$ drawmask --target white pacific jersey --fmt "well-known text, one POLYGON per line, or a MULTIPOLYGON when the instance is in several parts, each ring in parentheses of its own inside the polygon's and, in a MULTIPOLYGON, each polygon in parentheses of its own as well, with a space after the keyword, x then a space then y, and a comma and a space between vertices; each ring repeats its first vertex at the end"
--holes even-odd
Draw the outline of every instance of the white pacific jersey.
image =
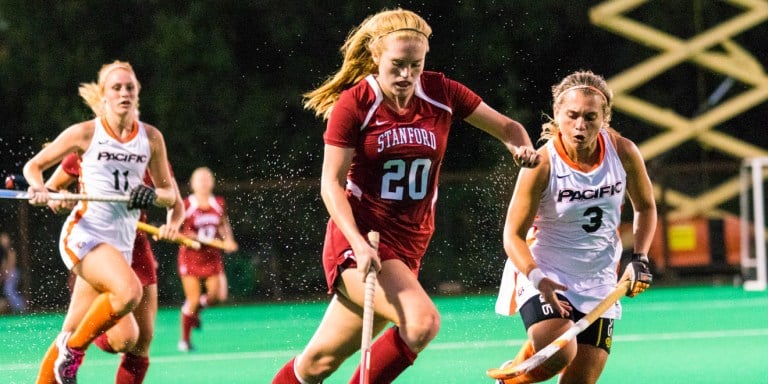
MULTIPOLYGON (((130 137, 121 141, 108 129, 99 117, 94 120, 94 133, 88 149, 82 154, 80 164, 81 170, 79 182, 80 193, 104 196, 126 196, 135 187, 142 184, 151 153, 149 140, 143 123, 137 122, 130 137)), ((126 204, 88 201, 80 201, 73 210, 66 221, 62 235, 62 245, 66 263, 67 258, 72 259, 72 251, 80 259, 93 247, 101 243, 108 243, 130 257, 136 233, 136 227, 141 211, 138 209, 128 210, 126 204), (74 244, 69 241, 75 238, 79 240, 74 244), (79 232, 79 236, 70 236, 75 232, 79 232)))
MULTIPOLYGON (((614 289, 617 281, 617 267, 622 251, 618 230, 620 222, 621 208, 625 197, 626 173, 608 131, 602 129, 598 138, 601 156, 599 167, 589 172, 583 172, 570 165, 567 157, 552 139, 546 145, 551 167, 548 185, 541 197, 539 207, 527 240, 535 262, 546 275, 568 286, 568 290, 563 293, 579 311, 587 313, 614 289)), ((518 308, 529 298, 538 293, 535 289, 522 289, 518 286, 506 294, 519 296, 513 300, 518 308)), ((513 277, 507 276, 507 268, 516 271, 509 261, 503 279, 513 279, 517 285, 531 285, 520 272, 513 277)), ((605 313, 604 317, 620 318, 620 306, 616 305, 605 313)), ((497 303, 497 309, 509 308, 509 304, 497 303)), ((503 281, 502 285, 509 285, 510 281, 503 281)))

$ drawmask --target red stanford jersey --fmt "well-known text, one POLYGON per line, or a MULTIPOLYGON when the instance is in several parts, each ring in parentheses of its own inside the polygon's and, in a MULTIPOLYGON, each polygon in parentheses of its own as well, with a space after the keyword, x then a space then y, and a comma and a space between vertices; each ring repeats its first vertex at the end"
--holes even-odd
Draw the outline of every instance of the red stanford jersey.
POLYGON ((373 75, 342 92, 330 115, 324 137, 326 145, 355 149, 347 180, 347 194, 358 226, 363 233, 372 230, 380 231, 382 243, 387 244, 403 256, 417 259, 423 256, 434 229, 434 206, 437 196, 438 173, 443 159, 452 120, 467 118, 481 102, 481 98, 461 84, 435 72, 424 72, 416 86, 413 104, 407 115, 399 115, 385 105, 381 89, 373 75))
MULTIPOLYGON (((226 211, 224 199, 219 196, 211 196, 208 200, 208 207, 202 208, 195 195, 191 195, 184 199, 185 213, 185 220, 182 226, 181 232, 185 234, 191 235, 202 241, 220 238, 218 230, 221 224, 226 211)), ((204 246, 198 251, 196 251, 190 248, 182 247, 183 252, 206 252, 212 251, 219 252, 218 249, 206 246, 204 246)))

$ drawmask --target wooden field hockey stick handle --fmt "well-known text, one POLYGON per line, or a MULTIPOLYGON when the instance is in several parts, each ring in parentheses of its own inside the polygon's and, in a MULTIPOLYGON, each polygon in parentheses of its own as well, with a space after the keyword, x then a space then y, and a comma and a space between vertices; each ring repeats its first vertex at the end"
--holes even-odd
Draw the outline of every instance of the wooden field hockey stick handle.
POLYGON ((593 309, 561 335, 544 348, 540 350, 524 361, 516 365, 499 368, 492 368, 487 370, 486 373, 490 378, 504 380, 516 377, 532 370, 542 364, 563 348, 574 338, 580 333, 586 329, 606 311, 620 299, 625 296, 629 288, 630 284, 630 280, 622 280, 617 284, 616 288, 593 309))
POLYGON ((196 239, 200 244, 208 246, 219 249, 225 251, 229 250, 228 249, 224 242, 218 239, 203 240, 198 238, 199 239, 196 239))
MULTIPOLYGON (((129 200, 129 196, 106 196, 79 194, 48 193, 48 195, 50 200, 70 201, 86 201, 109 202, 114 202, 127 203, 129 200)), ((30 199, 29 194, 25 191, 10 190, 4 189, 0 189, 0 199, 17 199, 26 200, 30 199)))
MULTIPOLYGON (((374 314, 374 301, 376 281, 376 272, 372 265, 366 273, 364 299, 362 336, 361 345, 360 382, 360 384, 369 384, 370 370, 370 362, 374 314)), ((379 232, 372 231, 368 233, 368 240, 378 255, 379 237, 379 232)))
MULTIPOLYGON (((178 234, 174 239, 162 239, 164 240, 183 245, 191 248, 197 250, 199 250, 201 246, 201 243, 195 240, 185 236, 178 234)), ((138 229, 154 236, 159 236, 159 228, 155 226, 139 221, 137 224, 137 229, 138 229)))

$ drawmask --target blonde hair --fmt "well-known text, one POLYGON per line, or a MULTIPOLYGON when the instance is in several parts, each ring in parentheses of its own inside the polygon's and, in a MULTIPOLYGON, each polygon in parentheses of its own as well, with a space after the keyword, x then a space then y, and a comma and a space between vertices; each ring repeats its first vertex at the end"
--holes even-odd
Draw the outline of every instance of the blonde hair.
POLYGON ((340 49, 343 57, 343 62, 339 71, 329 78, 318 88, 303 95, 305 100, 304 107, 315 112, 316 116, 320 116, 327 119, 333 106, 343 90, 356 83, 377 70, 377 66, 374 62, 372 52, 379 53, 383 50, 382 39, 391 34, 404 37, 422 39, 428 48, 428 38, 432 35, 432 30, 425 20, 414 12, 398 8, 393 10, 384 10, 367 18, 358 26, 351 31, 340 49))
MULTIPOLYGON (((123 69, 130 72, 136 85, 138 91, 142 88, 130 63, 117 60, 109 64, 104 64, 98 73, 98 82, 81 83, 78 89, 79 94, 97 117, 102 117, 105 113, 105 107, 102 98, 103 98, 107 77, 109 73, 116 69, 123 69)), ((138 97, 137 99, 136 115, 138 116, 138 97)))
MULTIPOLYGON (((564 95, 571 90, 580 90, 583 92, 600 96, 603 101, 602 107, 605 124, 610 124, 613 101, 613 94, 606 81, 603 77, 587 70, 588 71, 576 71, 567 76, 558 84, 552 87, 553 107, 553 114, 555 114, 561 103, 564 95)), ((542 132, 539 141, 546 141, 556 136, 559 129, 554 118, 548 116, 549 121, 542 126, 542 132)))

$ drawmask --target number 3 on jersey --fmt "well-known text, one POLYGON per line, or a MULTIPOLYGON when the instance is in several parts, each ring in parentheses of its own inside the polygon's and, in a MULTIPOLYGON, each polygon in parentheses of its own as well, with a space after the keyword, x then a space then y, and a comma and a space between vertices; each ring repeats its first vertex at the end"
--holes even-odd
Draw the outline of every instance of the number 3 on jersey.
POLYGON ((421 200, 427 195, 428 187, 429 172, 432 164, 431 160, 426 158, 421 158, 408 161, 401 159, 397 159, 389 160, 383 164, 383 168, 386 172, 382 177, 381 198, 389 200, 403 200, 407 189, 407 197, 413 200, 421 200))

